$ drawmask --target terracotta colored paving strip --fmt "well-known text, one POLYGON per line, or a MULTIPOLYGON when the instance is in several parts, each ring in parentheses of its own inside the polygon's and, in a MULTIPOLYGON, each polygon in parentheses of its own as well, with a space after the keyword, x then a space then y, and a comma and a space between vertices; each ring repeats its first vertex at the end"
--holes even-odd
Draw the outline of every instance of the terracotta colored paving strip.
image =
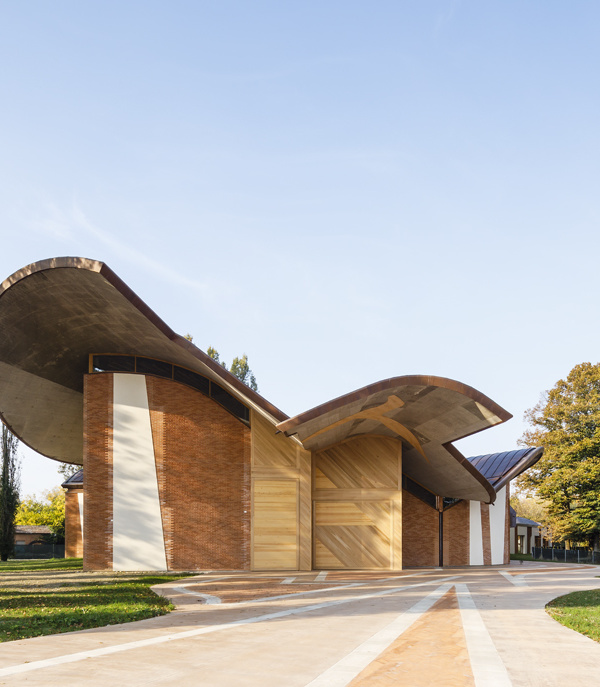
MULTIPOLYGON (((215 584, 205 583, 201 585, 188 584, 184 586, 192 593, 196 591, 200 593, 218 597, 222 603, 233 603, 266 598, 272 596, 297 593, 299 589, 299 584, 282 584, 278 580, 256 581, 230 579, 229 581, 215 584)), ((311 591, 333 588, 333 586, 328 584, 320 585, 310 585, 311 591)))
POLYGON ((399 637, 350 683, 347 687, 397 687, 401 685, 408 687, 429 687, 437 684, 446 687, 474 687, 475 683, 472 671, 455 590, 451 589, 423 616, 407 631, 399 637))
POLYGON ((574 570, 580 570, 584 568, 588 568, 593 566, 581 565, 582 564, 572 567, 546 566, 548 567, 533 568, 529 569, 525 567, 517 569, 513 569, 505 571, 508 575, 518 575, 538 573, 551 572, 558 572, 574 570))

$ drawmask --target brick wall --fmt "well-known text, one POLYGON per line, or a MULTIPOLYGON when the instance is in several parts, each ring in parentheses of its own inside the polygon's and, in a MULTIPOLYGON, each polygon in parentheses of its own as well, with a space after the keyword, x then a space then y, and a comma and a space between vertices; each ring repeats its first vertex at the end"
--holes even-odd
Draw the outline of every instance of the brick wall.
POLYGON ((505 533, 504 558, 504 564, 510 564, 510 482, 506 486, 506 500, 505 533))
POLYGON ((147 385, 168 569, 250 569, 250 430, 213 400, 180 383, 147 376, 147 385))
POLYGON ((84 570, 112 569, 112 440, 113 418, 113 377, 111 373, 85 375, 83 400, 84 412, 84 484, 84 570))
POLYGON ((483 561, 484 565, 491 565, 491 540, 490 527, 489 504, 481 503, 480 505, 481 509, 482 529, 483 551, 483 561))
POLYGON ((438 512, 404 489, 402 495, 402 532, 403 536, 402 549, 402 567, 438 566, 439 561, 439 535, 438 512))
POLYGON ((444 534, 444 566, 460 566, 469 565, 470 551, 470 542, 469 538, 470 530, 470 526, 469 517, 470 509, 468 501, 461 501, 444 512, 443 516, 444 534))
POLYGON ((71 488, 66 490, 65 497, 65 557, 83 557, 83 544, 81 530, 81 524, 79 506, 78 495, 83 490, 80 488, 71 488))

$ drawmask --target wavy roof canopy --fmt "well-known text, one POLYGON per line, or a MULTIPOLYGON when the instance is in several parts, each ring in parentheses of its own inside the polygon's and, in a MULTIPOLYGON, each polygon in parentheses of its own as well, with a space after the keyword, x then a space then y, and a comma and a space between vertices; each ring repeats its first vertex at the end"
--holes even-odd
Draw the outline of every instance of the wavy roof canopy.
POLYGON ((186 367, 212 379, 243 403, 271 419, 288 436, 295 435, 307 449, 317 451, 356 436, 372 434, 399 438, 403 444, 403 469, 409 477, 442 496, 493 502, 498 485, 490 481, 450 443, 509 419, 512 415, 475 389, 450 379, 426 376, 396 377, 373 384, 291 418, 261 397, 191 343, 171 330, 105 263, 83 258, 66 257, 40 261, 18 271, 0 285, 0 415, 7 425, 26 444, 52 459, 81 464, 83 449, 83 379, 88 370, 89 354, 96 353, 147 356, 186 367))
POLYGON ((228 372, 190 342, 173 331, 104 263, 78 257, 65 257, 41 261, 20 270, 3 282, 0 289, 0 414, 7 425, 23 442, 47 457, 66 462, 81 463, 83 447, 83 376, 88 370, 88 356, 92 353, 117 353, 143 355, 169 361, 191 369, 215 380, 239 400, 276 420, 284 420, 287 416, 228 372))
POLYGON ((304 447, 316 451, 360 435, 373 434, 400 438, 403 444, 403 470, 409 477, 437 494, 449 497, 493 502, 497 492, 489 482, 451 443, 459 439, 510 419, 510 414, 488 398, 471 387, 446 378, 427 376, 405 376, 384 380, 336 399, 278 424, 276 428, 290 435, 296 434, 304 447))

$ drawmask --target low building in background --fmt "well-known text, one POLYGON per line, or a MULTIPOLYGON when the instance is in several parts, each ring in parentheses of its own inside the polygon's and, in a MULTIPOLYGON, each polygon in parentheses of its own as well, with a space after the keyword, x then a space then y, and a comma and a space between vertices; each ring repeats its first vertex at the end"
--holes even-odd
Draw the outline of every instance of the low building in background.
POLYGON ((14 541, 16 546, 27 546, 34 543, 46 543, 48 537, 52 535, 52 530, 47 525, 15 525, 15 537, 14 541))
POLYGON ((83 557, 83 505, 84 501, 83 480, 83 469, 80 469, 64 481, 61 486, 65 489, 65 557, 70 558, 75 557, 79 558, 83 557))
POLYGON ((79 258, 57 258, 30 265, 8 278, 0 288, 0 413, 12 431, 34 449, 54 460, 83 465, 83 472, 67 480, 67 556, 82 553, 87 570, 234 570, 399 569, 417 566, 505 564, 509 559, 509 481, 538 461, 543 449, 527 449, 465 458, 452 442, 510 419, 510 414, 482 393, 453 379, 423 375, 392 377, 364 387, 291 418, 241 382, 185 338, 174 333, 105 263, 79 258))
POLYGON ((522 517, 516 516, 515 520, 515 524, 510 531, 510 554, 532 554, 534 547, 540 547, 545 546, 547 542, 543 537, 543 530, 541 524, 532 520, 522 517))

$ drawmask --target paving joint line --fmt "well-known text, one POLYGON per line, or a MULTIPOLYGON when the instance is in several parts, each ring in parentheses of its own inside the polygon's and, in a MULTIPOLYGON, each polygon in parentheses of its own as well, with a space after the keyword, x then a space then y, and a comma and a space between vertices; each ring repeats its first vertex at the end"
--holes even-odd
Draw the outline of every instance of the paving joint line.
POLYGON ((175 633, 104 647, 11 666, 0 669, 0 677, 26 673, 41 669, 69 663, 74 663, 91 658, 97 658, 139 648, 167 643, 173 641, 192 638, 249 624, 263 622, 292 615, 296 615, 339 605, 385 596, 406 590, 450 581, 461 577, 457 575, 434 581, 428 581, 381 590, 352 597, 332 600, 260 615, 207 627, 175 633))

